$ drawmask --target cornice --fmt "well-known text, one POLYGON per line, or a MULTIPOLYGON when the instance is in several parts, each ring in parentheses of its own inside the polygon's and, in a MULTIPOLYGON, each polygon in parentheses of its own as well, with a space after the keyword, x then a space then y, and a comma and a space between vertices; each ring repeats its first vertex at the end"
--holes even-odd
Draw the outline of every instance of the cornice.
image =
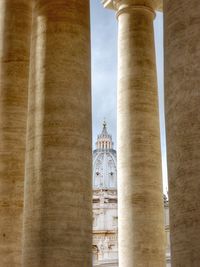
POLYGON ((133 6, 145 6, 151 8, 156 11, 163 11, 163 0, 103 0, 101 1, 104 7, 110 9, 118 11, 119 10, 119 6, 121 6, 121 5, 128 8, 128 7, 133 6))

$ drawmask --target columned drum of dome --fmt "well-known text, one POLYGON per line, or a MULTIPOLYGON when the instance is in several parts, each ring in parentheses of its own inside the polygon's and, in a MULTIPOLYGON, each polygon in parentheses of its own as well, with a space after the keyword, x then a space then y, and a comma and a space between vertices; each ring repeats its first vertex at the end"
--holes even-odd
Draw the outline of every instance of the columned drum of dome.
POLYGON ((4 0, 0 2, 0 267, 21 267, 21 258, 22 248, 21 244, 22 224, 23 203, 24 191, 24 170, 26 129, 27 105, 29 66, 30 43, 31 11, 31 1, 27 0, 4 0))
POLYGON ((200 1, 196 0, 191 1, 185 0, 166 0, 164 8, 165 16, 164 30, 165 32, 165 106, 166 122, 167 144, 168 167, 169 181, 170 215, 172 266, 177 267, 196 267, 200 266, 200 1))
POLYGON ((112 2, 113 7, 117 12, 117 16, 119 24, 118 49, 118 99, 117 116, 118 120, 117 127, 118 163, 118 197, 119 203, 118 207, 119 221, 119 267, 147 267, 161 267, 165 265, 164 211, 163 207, 160 141, 157 87, 154 36, 153 22, 158 1, 150 0, 121 0, 111 1, 107 0, 104 4, 112 2))
POLYGON ((92 194, 91 121, 90 58, 90 23, 89 0, 38 0, 34 2, 31 57, 31 62, 28 113, 27 148, 25 186, 25 194, 23 250, 23 267, 92 267, 92 194))

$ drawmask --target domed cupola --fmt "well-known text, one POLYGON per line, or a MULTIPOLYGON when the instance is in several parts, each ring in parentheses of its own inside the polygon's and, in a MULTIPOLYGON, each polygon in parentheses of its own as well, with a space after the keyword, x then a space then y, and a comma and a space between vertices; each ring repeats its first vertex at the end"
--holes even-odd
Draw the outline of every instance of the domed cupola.
POLYGON ((105 121, 104 120, 103 127, 102 131, 100 135, 98 135, 96 143, 96 149, 101 150, 113 149, 113 147, 112 136, 108 134, 107 129, 107 125, 105 121))
POLYGON ((117 165, 116 152, 113 148, 112 135, 108 134, 106 122, 104 120, 102 132, 98 135, 96 143, 96 148, 93 152, 93 185, 94 189, 117 189, 117 165))

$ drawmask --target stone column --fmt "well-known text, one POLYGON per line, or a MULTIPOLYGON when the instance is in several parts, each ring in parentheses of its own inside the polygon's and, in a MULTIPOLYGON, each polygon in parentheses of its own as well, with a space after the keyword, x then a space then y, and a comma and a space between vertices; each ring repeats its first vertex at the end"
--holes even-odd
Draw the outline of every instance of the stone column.
POLYGON ((161 163, 158 100, 155 56, 154 35, 153 22, 155 15, 154 11, 156 6, 154 1, 136 1, 121 0, 113 2, 113 7, 117 10, 117 14, 119 25, 118 48, 118 106, 117 110, 118 122, 117 130, 118 154, 118 192, 119 204, 118 208, 119 218, 119 267, 158 267, 165 266, 165 251, 164 218, 161 163))
POLYGON ((189 266, 194 267, 200 266, 200 201, 199 197, 200 187, 200 107, 200 36, 199 32, 200 26, 199 13, 200 15, 200 2, 196 0, 192 1, 182 0, 167 0, 164 7, 165 15, 165 96, 166 122, 168 165, 169 187, 170 211, 171 253, 172 251, 172 266, 176 267, 178 266, 185 267, 189 266))
POLYGON ((57 266, 84 267, 92 267, 92 213, 91 144, 91 101, 90 78, 90 37, 89 0, 36 0, 34 6, 30 74, 30 80, 28 114, 27 151, 26 160, 25 191, 24 231, 23 244, 23 267, 53 267, 57 266))
POLYGON ((31 7, 30 0, 7 0, 5 1, 0 1, 0 267, 17 267, 21 266, 21 244, 22 222, 23 200, 24 169, 25 149, 26 118, 27 112, 28 77, 30 42, 31 7))

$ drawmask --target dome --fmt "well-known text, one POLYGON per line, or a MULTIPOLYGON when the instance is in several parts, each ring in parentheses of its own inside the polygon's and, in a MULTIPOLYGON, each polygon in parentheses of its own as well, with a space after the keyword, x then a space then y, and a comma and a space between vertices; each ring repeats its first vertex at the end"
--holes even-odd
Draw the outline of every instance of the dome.
POLYGON ((102 131, 100 135, 98 135, 96 144, 96 148, 93 152, 93 185, 94 189, 116 189, 117 187, 117 163, 116 152, 113 148, 112 136, 108 134, 107 130, 107 126, 105 122, 104 121, 102 131))

